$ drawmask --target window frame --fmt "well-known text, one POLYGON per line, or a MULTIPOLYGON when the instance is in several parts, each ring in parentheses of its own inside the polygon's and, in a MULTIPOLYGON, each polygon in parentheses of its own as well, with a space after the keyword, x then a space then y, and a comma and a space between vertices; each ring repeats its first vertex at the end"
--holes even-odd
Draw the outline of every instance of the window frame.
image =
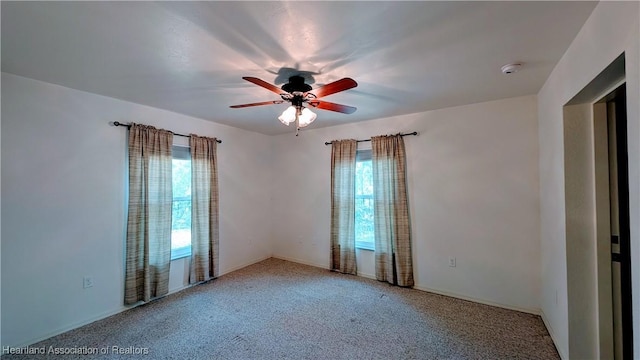
MULTIPOLYGON (((172 227, 171 256, 171 261, 192 256, 191 238, 189 244, 190 245, 177 248, 173 248, 173 229, 172 227)), ((172 160, 187 160, 191 161, 190 147, 186 146, 172 145, 172 160)), ((172 209, 173 207, 173 201, 183 201, 186 199, 183 197, 177 198, 172 196, 172 209)), ((190 207, 191 205, 191 197, 189 197, 190 207)), ((173 212, 172 214, 172 220, 173 218, 173 212)), ((172 182, 173 184, 173 177, 172 182)))
MULTIPOLYGON (((372 159, 372 149, 358 149, 356 152, 356 163, 360 162, 371 161, 372 159)), ((359 241, 356 236, 355 243, 355 247, 358 249, 373 251, 375 251, 375 241, 359 241)), ((358 195, 357 192, 354 196, 355 201, 362 199, 368 199, 373 200, 373 193, 365 195, 358 195)), ((374 234, 375 232, 375 226, 374 228, 374 234)))

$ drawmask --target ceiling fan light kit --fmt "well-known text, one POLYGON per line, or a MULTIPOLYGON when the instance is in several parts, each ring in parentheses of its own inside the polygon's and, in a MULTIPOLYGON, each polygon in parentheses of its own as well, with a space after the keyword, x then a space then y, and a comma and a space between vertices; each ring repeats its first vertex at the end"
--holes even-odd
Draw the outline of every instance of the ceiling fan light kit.
POLYGON ((310 124, 316 119, 317 115, 307 108, 303 108, 300 114, 299 113, 298 121, 299 127, 305 127, 310 124))
POLYGON ((297 109, 293 106, 289 106, 278 118, 279 121, 288 127, 291 122, 295 122, 295 119, 297 115, 297 109))
POLYGON ((289 106, 278 118, 279 121, 288 127, 290 123, 296 122, 296 117, 298 121, 298 127, 301 128, 305 127, 312 123, 317 117, 317 115, 307 108, 301 106, 301 110, 300 110, 293 106, 289 106))
POLYGON ((243 77, 244 80, 248 81, 280 95, 282 100, 269 101, 229 106, 232 108, 241 108, 265 105, 280 104, 286 101, 292 104, 277 118, 280 122, 287 126, 292 123, 296 123, 297 130, 307 126, 313 122, 318 116, 308 108, 303 105, 305 104, 315 108, 348 114, 350 114, 356 111, 355 107, 319 100, 319 98, 356 87, 357 83, 352 78, 344 78, 327 84, 316 89, 312 92, 312 87, 304 82, 304 77, 296 75, 289 78, 289 82, 280 88, 255 77, 243 77))

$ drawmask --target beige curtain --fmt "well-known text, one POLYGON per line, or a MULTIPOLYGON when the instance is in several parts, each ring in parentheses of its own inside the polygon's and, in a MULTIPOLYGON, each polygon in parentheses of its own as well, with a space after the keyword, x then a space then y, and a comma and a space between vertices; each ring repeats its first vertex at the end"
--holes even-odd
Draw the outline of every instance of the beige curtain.
POLYGON ((127 228, 125 278, 125 304, 131 304, 168 294, 168 288, 171 252, 172 188, 172 133, 149 126, 131 124, 129 135, 129 195, 127 228))
POLYGON ((331 171, 331 230, 330 234, 331 242, 331 269, 337 271, 348 274, 356 274, 355 243, 355 184, 356 152, 357 144, 356 140, 341 140, 332 142, 331 171))
POLYGON ((192 177, 191 197, 192 201, 191 242, 192 253, 189 282, 194 283, 211 279, 218 276, 219 263, 218 259, 219 249, 219 220, 217 163, 216 154, 217 142, 215 138, 209 138, 190 135, 190 141, 192 177))
POLYGON ((380 136, 372 138, 372 166, 374 189, 375 262, 376 278, 400 286, 409 287, 414 285, 411 248, 411 234, 406 185, 406 159, 403 138, 399 135, 392 136, 380 136))

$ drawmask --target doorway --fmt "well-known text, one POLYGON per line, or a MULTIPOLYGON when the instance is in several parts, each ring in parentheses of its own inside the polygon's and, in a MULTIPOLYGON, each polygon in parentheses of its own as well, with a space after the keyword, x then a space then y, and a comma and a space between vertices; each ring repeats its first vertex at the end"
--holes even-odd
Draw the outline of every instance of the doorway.
POLYGON ((567 292, 569 323, 569 358, 633 359, 633 354, 631 254, 630 245, 628 150, 625 72, 625 58, 623 53, 563 107, 565 195, 565 221, 567 268, 567 292))
POLYGON ((632 326, 631 262, 630 243, 628 163, 626 97, 626 87, 623 83, 593 105, 593 128, 594 142, 596 219, 598 251, 598 294, 600 355, 613 359, 633 359, 632 326))
POLYGON ((624 83, 603 98, 599 103, 605 104, 607 136, 609 189, 609 224, 610 234, 612 311, 614 359, 633 359, 632 301, 631 286, 631 261, 629 203, 628 162, 626 100, 626 89, 624 83))

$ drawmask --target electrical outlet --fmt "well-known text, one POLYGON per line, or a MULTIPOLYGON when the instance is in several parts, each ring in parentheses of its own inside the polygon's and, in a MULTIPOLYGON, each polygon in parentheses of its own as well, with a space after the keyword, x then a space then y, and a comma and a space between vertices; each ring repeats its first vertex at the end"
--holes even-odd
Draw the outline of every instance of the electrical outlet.
POLYGON ((456 258, 454 257, 449 257, 449 266, 452 267, 456 267, 456 258))
POLYGON ((93 278, 89 276, 85 276, 83 279, 83 288, 88 288, 93 287, 93 278))

